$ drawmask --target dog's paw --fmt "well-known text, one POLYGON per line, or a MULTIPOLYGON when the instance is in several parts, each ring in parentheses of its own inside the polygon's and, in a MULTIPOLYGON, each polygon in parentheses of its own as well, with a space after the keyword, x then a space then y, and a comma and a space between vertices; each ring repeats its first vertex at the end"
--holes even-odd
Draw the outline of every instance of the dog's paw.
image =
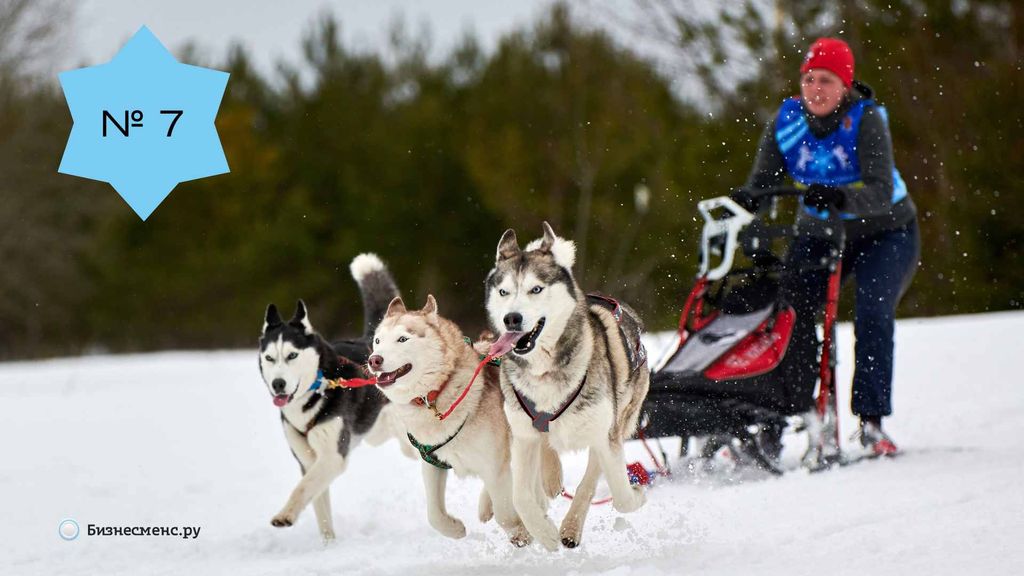
POLYGON ((294 524, 296 519, 294 515, 289 514, 285 513, 280 513, 271 519, 271 524, 276 527, 289 527, 294 524))
POLYGON ((582 538, 582 526, 576 521, 568 516, 563 520, 560 530, 560 536, 562 544, 567 548, 574 548, 578 546, 582 538))
POLYGON ((493 503, 488 492, 484 488, 481 492, 478 505, 478 517, 481 523, 486 523, 492 519, 494 515, 493 503))
POLYGON ((517 548, 522 548, 528 545, 532 542, 532 537, 523 524, 519 524, 508 531, 510 543, 517 548))
POLYGON ((631 486, 630 497, 623 499, 613 499, 613 506, 616 511, 622 513, 629 513, 637 510, 643 506, 646 502, 646 495, 642 486, 631 486))
POLYGON ((447 516, 433 517, 429 519, 431 526, 443 535, 453 539, 460 539, 466 536, 467 532, 464 523, 458 519, 448 515, 447 516))
POLYGON ((321 537, 322 541, 326 546, 332 542, 337 538, 333 530, 321 530, 321 537))

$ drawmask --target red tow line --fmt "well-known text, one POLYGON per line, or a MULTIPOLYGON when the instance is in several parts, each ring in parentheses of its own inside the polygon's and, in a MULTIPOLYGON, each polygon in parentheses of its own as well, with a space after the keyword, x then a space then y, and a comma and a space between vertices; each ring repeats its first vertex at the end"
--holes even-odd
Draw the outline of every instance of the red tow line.
POLYGON ((372 386, 377 384, 376 378, 371 378, 367 379, 361 378, 355 378, 349 379, 339 378, 334 380, 327 380, 327 388, 358 388, 368 386, 372 386))
MULTIPOLYGON (((487 354, 478 365, 469 383, 464 389, 457 399, 453 403, 443 414, 438 411, 434 405, 429 405, 439 420, 444 420, 448 418, 455 409, 465 398, 475 381, 483 367, 500 355, 487 354)), ((369 378, 360 378, 328 380, 328 388, 356 388, 376 385, 378 380, 374 377, 369 378)))
MULTIPOLYGON (((347 379, 341 378, 333 379, 326 379, 328 389, 333 388, 357 388, 376 385, 378 380, 374 377, 367 378, 355 378, 347 379)), ((367 368, 362 364, 357 363, 348 358, 338 355, 338 359, 340 363, 352 366, 365 375, 369 375, 367 368)))
POLYGON ((500 355, 488 354, 481 361, 478 365, 469 383, 464 389, 460 395, 447 410, 447 411, 442 414, 433 406, 431 406, 439 420, 443 421, 448 418, 458 405, 463 401, 479 374, 483 367, 500 355))

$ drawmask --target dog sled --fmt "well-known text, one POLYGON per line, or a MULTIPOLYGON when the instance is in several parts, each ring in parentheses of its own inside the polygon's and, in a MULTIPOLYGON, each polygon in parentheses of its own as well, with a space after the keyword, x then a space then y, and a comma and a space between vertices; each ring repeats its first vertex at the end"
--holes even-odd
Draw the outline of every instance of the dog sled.
POLYGON ((685 301, 674 340, 652 367, 651 383, 640 430, 649 438, 677 436, 682 439, 681 456, 708 461, 721 453, 739 464, 751 464, 777 475, 785 471, 780 461, 783 435, 807 432, 809 445, 802 464, 815 471, 841 462, 835 392, 835 361, 834 328, 837 313, 844 232, 839 216, 825 221, 802 219, 800 226, 778 224, 776 198, 801 194, 790 187, 763 192, 760 201, 770 203, 771 209, 754 215, 726 196, 701 201, 697 207, 705 221, 701 238, 700 265, 696 282, 685 301), (796 378, 796 346, 819 341, 817 336, 794 334, 798 330, 816 330, 816 322, 797 322, 797 313, 782 290, 789 275, 805 273, 810 267, 792 268, 777 254, 801 235, 812 235, 830 242, 829 256, 812 267, 828 269, 829 277, 826 299, 812 312, 821 318, 823 340, 817 354, 819 361, 817 383, 808 378, 796 378), (750 265, 737 266, 739 253, 750 265))

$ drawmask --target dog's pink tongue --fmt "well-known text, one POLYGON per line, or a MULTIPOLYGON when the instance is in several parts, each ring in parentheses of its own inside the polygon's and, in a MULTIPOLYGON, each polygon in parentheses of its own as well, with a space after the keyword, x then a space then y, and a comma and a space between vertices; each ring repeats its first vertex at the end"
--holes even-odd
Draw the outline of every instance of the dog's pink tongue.
POLYGON ((285 406, 288 402, 290 398, 286 395, 274 395, 273 399, 274 406, 281 407, 285 406))
POLYGON ((496 357, 502 356, 512 349, 517 341, 524 335, 524 332, 519 332, 511 331, 504 334, 491 344, 489 351, 489 355, 496 357))

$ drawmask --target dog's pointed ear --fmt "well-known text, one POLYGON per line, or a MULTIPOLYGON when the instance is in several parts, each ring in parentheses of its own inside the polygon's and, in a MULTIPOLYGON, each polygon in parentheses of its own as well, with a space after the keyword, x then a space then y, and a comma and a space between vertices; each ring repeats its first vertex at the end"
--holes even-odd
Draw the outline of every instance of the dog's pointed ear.
POLYGON ((496 262, 517 256, 521 253, 517 238, 514 230, 510 228, 504 233, 499 242, 496 255, 496 262))
POLYGON ((557 265, 571 270, 575 262, 576 251, 576 247, 573 241, 558 237, 554 232, 550 225, 545 221, 543 224, 543 230, 544 234, 542 239, 532 241, 531 246, 536 245, 537 250, 551 255, 557 265))
POLYGON ((313 334, 314 330, 309 320, 306 306, 303 301, 304 300, 298 299, 296 306, 296 311, 289 323, 301 326, 307 334, 313 334))
POLYGON ((390 303, 385 314, 385 318, 386 317, 403 314, 407 312, 407 310, 401 297, 395 297, 390 303))
POLYGON ((540 251, 550 253, 557 237, 548 222, 544 221, 542 224, 543 236, 539 249, 540 251))
POLYGON ((281 325, 283 321, 275 304, 270 304, 267 308, 265 316, 265 321, 263 326, 262 333, 265 334, 268 328, 272 328, 281 325))
POLYGON ((427 316, 428 320, 432 322, 436 322, 438 313, 438 309, 436 300, 432 294, 428 294, 426 303, 420 312, 427 316))

